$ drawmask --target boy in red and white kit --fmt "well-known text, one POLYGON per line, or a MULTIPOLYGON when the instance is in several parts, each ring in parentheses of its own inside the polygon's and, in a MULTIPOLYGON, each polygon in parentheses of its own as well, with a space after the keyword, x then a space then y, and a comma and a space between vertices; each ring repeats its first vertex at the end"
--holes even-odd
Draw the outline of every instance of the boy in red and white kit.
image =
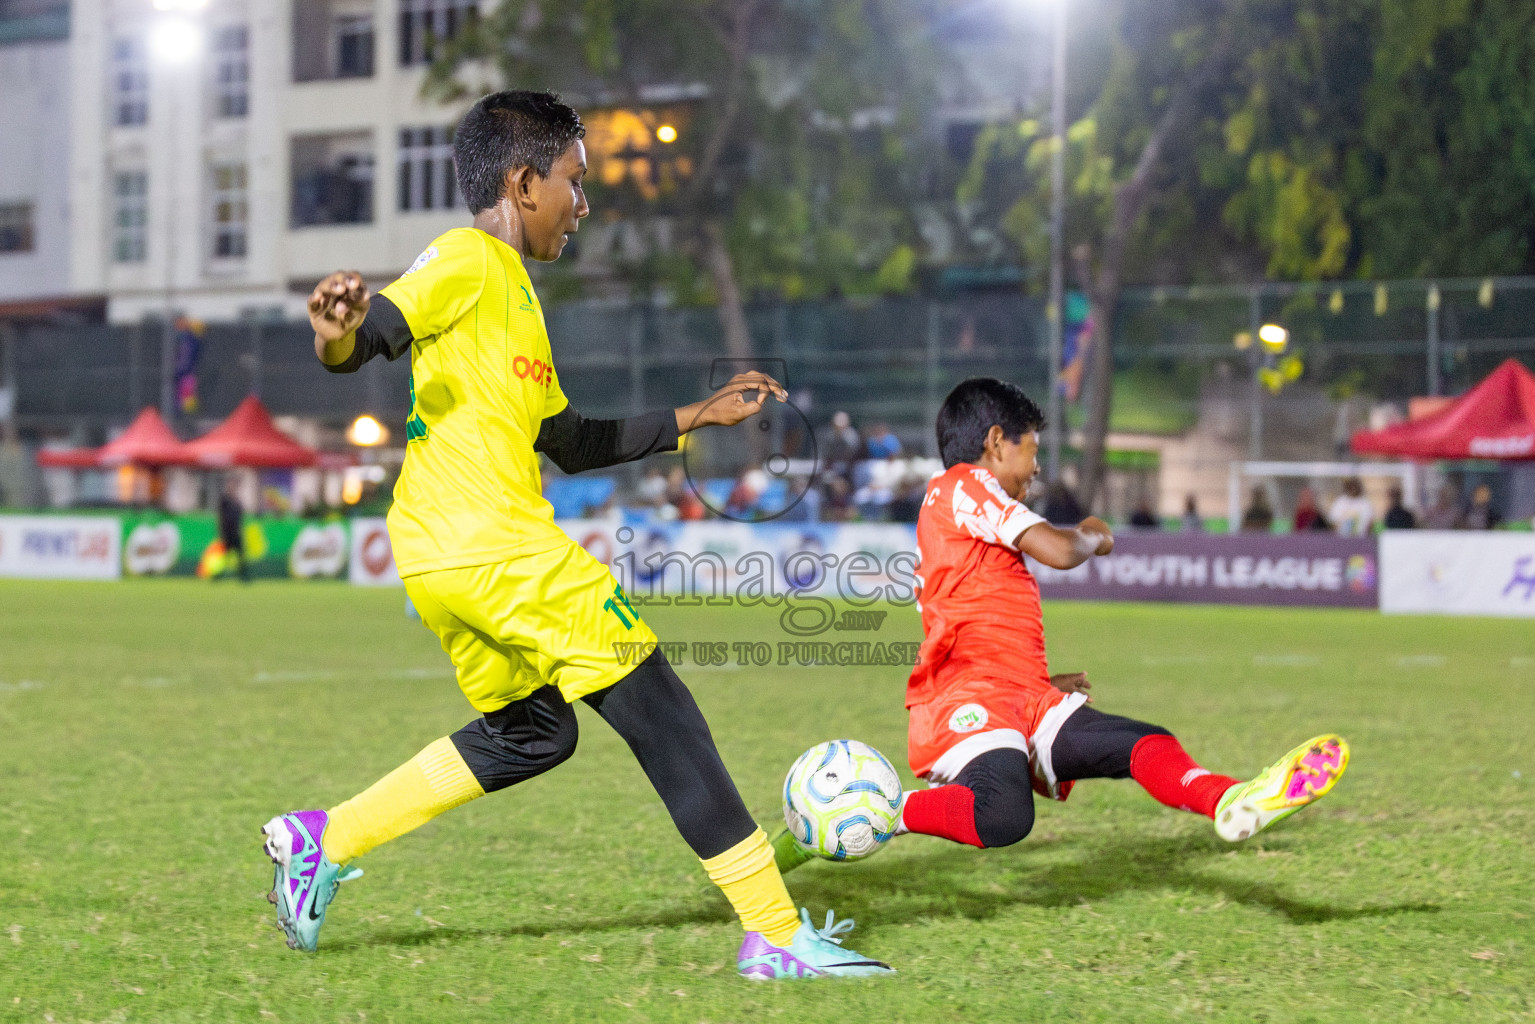
MULTIPOLYGON (((907 687, 910 768, 933 788, 907 793, 898 831, 933 835, 979 847, 1011 846, 1029 834, 1034 822, 1033 793, 1064 801, 1075 781, 1092 778, 1132 778, 1163 804, 1213 818, 1218 835, 1233 843, 1247 838, 1328 793, 1348 766, 1349 747, 1339 735, 1324 735, 1303 743, 1248 783, 1213 773, 1197 764, 1166 729, 1086 707, 1088 683, 1082 673, 1052 677, 1048 670, 1039 589, 1022 556, 1064 571, 1112 550, 1115 542, 1108 526, 1094 516, 1067 530, 1051 525, 1020 502, 1037 472, 1039 409, 1017 386, 987 377, 966 380, 947 397, 936 427, 946 472, 930 481, 917 525, 919 598, 925 638, 907 687)), ((809 859, 788 841, 774 842, 781 870, 809 859)))

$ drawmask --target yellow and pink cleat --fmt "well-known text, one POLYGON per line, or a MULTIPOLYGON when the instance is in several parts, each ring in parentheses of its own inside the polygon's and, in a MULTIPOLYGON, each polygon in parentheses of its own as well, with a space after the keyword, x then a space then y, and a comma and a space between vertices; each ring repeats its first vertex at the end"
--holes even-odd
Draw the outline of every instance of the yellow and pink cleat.
POLYGON ((1298 746, 1250 781, 1231 787, 1220 799, 1215 812, 1215 828, 1219 836, 1231 843, 1245 840, 1329 793, 1346 770, 1350 756, 1349 744, 1340 736, 1329 734, 1316 737, 1298 746))

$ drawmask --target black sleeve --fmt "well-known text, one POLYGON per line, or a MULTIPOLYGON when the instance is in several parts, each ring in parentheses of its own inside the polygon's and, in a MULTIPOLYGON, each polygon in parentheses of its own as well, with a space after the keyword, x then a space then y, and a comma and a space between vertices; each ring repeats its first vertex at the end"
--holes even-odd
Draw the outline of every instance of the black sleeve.
POLYGON ((354 349, 346 360, 338 364, 323 364, 331 373, 353 373, 374 356, 381 355, 392 362, 408 351, 413 339, 408 325, 400 309, 386 297, 380 294, 372 297, 366 317, 356 331, 354 349))
POLYGON ((571 474, 615 465, 642 458, 652 453, 675 450, 679 441, 674 410, 659 410, 624 419, 608 420, 586 419, 568 405, 564 410, 543 420, 533 448, 547 455, 563 472, 571 474))

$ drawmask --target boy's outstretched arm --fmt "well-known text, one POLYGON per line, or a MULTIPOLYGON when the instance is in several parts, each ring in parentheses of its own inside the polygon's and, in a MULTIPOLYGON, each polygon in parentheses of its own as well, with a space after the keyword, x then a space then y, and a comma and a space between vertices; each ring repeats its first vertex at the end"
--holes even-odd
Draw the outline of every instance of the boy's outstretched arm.
POLYGON ((623 419, 587 419, 569 406, 544 420, 533 448, 549 457, 564 473, 572 474, 633 461, 653 453, 675 450, 678 436, 703 426, 735 424, 761 411, 770 394, 786 401, 786 392, 772 377, 756 372, 738 374, 706 400, 679 408, 659 410, 623 419))
POLYGON ((393 361, 408 350, 412 340, 410 330, 401 311, 386 296, 371 296, 366 284, 357 272, 335 272, 323 279, 315 288, 308 301, 308 312, 315 335, 315 353, 326 369, 335 373, 352 373, 377 354, 393 361))
POLYGON ((1096 517, 1089 517, 1073 528, 1061 528, 1045 522, 1037 523, 1025 529, 1018 537, 1016 545, 1020 552, 1051 568, 1067 570, 1077 567, 1094 555, 1106 555, 1113 551, 1114 538, 1108 525, 1096 517))

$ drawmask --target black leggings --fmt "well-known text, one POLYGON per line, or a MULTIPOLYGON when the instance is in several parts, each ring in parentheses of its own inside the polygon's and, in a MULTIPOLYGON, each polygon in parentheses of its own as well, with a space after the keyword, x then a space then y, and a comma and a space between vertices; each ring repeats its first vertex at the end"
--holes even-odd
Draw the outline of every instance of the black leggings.
MULTIPOLYGON (((971 760, 957 775, 954 782, 973 791, 976 833, 985 847, 1007 846, 1019 842, 1029 834, 1034 822, 1033 794, 1028 755, 1014 747, 988 751, 971 760)), ((1064 721, 1051 747, 1051 762, 1058 781, 1071 781, 1090 778, 1129 778, 1132 751, 1139 740, 1149 735, 1171 735, 1163 728, 1081 706, 1064 721)))
MULTIPOLYGON (((757 829, 722 761, 700 709, 659 649, 618 683, 582 698, 627 742, 686 842, 700 858, 710 859, 740 843, 757 829)), ((487 794, 546 772, 569 758, 577 747, 578 727, 575 712, 554 686, 546 686, 527 697, 482 717, 450 736, 455 746, 487 794)))

